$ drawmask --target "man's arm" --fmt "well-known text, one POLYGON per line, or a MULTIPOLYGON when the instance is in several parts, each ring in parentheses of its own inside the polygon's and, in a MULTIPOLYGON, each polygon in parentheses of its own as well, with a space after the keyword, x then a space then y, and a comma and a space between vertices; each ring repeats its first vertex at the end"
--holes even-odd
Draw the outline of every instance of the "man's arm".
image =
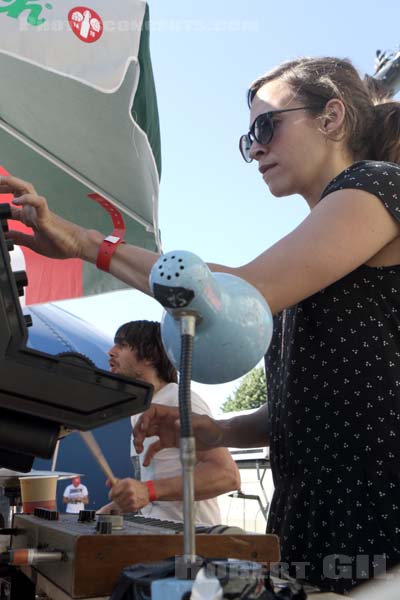
POLYGON ((80 497, 72 497, 68 498, 64 497, 62 501, 66 504, 76 504, 84 502, 84 500, 80 497))
MULTIPOLYGON (((214 449, 197 453, 197 461, 194 471, 194 484, 195 500, 203 500, 214 497, 230 491, 240 489, 240 476, 239 471, 228 450, 223 448, 214 449)), ((111 490, 109 495, 110 499, 116 503, 122 512, 127 512, 140 510, 150 502, 149 493, 146 483, 127 478, 118 482, 111 490)), ((153 481, 156 496, 158 501, 180 501, 183 497, 183 485, 182 476, 174 476, 176 477, 158 479, 153 481)))
MULTIPOLYGON (((240 488, 240 473, 228 450, 224 448, 217 448, 212 450, 197 453, 198 462, 196 464, 194 470, 194 484, 195 500, 203 500, 217 496, 240 488)), ((181 475, 176 477, 155 480, 154 483, 156 494, 158 499, 171 501, 176 500, 182 500, 183 488, 183 483, 181 475)))

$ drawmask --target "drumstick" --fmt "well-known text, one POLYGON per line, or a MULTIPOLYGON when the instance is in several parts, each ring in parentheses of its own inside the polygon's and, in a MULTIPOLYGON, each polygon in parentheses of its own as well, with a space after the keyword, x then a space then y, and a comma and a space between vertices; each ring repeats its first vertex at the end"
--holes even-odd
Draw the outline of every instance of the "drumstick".
POLYGON ((114 486, 117 481, 101 449, 93 435, 91 431, 80 431, 81 436, 92 453, 94 457, 105 474, 110 481, 111 485, 114 486))

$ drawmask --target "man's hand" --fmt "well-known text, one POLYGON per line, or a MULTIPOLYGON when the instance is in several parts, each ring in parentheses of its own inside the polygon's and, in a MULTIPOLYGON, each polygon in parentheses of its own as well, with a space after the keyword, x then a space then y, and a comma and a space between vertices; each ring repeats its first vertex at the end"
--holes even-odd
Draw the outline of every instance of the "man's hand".
MULTIPOLYGON (((141 415, 133 430, 133 436, 135 448, 138 453, 143 452, 143 442, 146 437, 158 436, 159 440, 153 443, 148 448, 143 463, 144 466, 148 466, 154 455, 163 448, 180 447, 179 409, 177 408, 153 404, 150 408, 141 415)), ((196 450, 208 450, 219 446, 223 436, 223 432, 218 423, 206 415, 200 415, 192 412, 192 423, 194 435, 196 439, 196 450)))
POLYGON ((132 512, 136 512, 146 505, 150 502, 148 489, 146 484, 131 478, 127 478, 116 481, 118 482, 110 489, 109 498, 114 504, 115 502, 122 513, 132 512))
POLYGON ((96 510, 96 514, 121 514, 121 512, 115 502, 111 502, 101 507, 100 509, 96 510))
POLYGON ((10 193, 14 195, 13 205, 11 205, 12 219, 20 221, 33 230, 33 234, 31 235, 18 231, 12 230, 6 234, 6 238, 12 238, 16 244, 26 246, 43 255, 53 258, 82 258, 82 242, 85 230, 77 225, 61 218, 50 211, 45 198, 38 196, 33 185, 13 176, 0 176, 0 194, 6 194, 10 193))

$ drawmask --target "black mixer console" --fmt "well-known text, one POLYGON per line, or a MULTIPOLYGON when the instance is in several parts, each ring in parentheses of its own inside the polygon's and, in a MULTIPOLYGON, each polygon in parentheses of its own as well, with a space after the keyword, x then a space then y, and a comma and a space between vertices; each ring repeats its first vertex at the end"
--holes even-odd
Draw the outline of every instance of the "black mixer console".
POLYGON ((35 456, 51 459, 61 430, 63 436, 68 429, 88 430, 143 411, 150 405, 153 386, 99 369, 78 357, 52 355, 27 348, 28 323, 21 310, 19 298, 27 281, 25 272, 12 273, 9 254, 13 243, 5 239, 4 233, 8 228, 7 221, 11 216, 9 204, 0 204, 0 321, 2 325, 0 331, 0 466, 23 471, 30 471, 35 456))

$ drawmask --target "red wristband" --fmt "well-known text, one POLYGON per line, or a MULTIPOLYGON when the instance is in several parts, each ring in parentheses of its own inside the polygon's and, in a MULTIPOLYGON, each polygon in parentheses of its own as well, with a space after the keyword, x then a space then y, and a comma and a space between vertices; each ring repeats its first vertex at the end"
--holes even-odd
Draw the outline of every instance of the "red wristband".
POLYGON ((89 195, 89 197, 94 200, 104 208, 111 217, 114 228, 113 232, 103 240, 98 253, 96 263, 97 268, 104 271, 109 272, 111 259, 118 245, 124 242, 123 238, 125 234, 125 224, 122 216, 118 209, 110 202, 98 194, 94 193, 89 195))
POLYGON ((146 485, 148 490, 149 496, 149 501, 152 502, 156 501, 157 500, 157 496, 154 484, 155 483, 151 480, 149 480, 144 482, 146 485))

